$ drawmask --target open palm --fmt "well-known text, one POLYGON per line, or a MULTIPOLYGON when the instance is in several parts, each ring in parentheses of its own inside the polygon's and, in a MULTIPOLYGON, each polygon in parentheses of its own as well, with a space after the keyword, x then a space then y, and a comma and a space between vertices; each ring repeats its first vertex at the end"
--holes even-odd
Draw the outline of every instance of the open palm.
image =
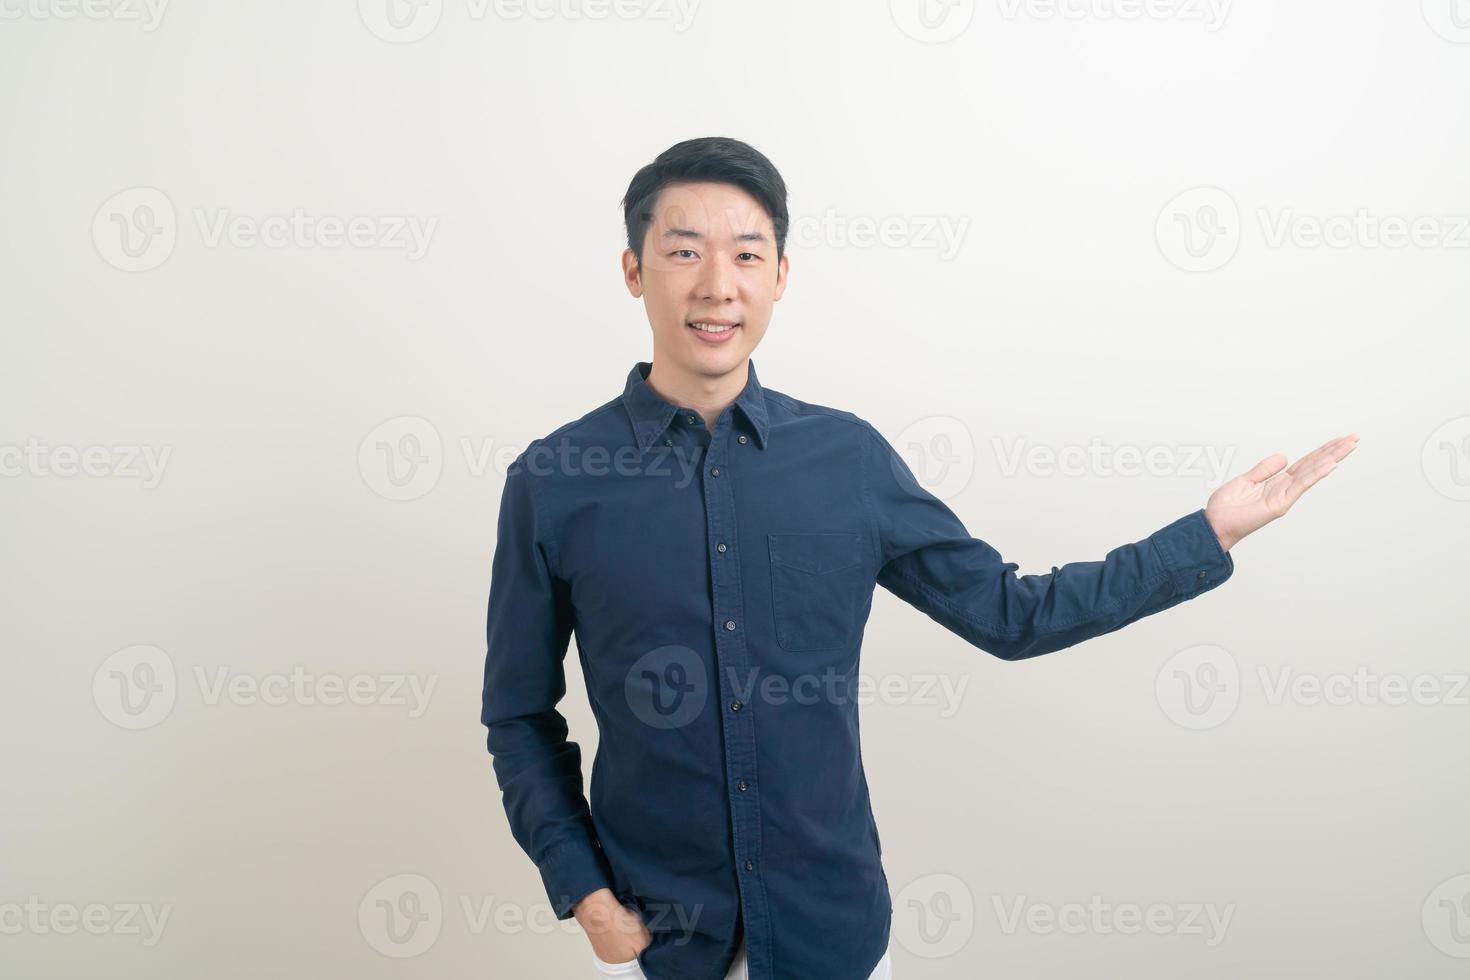
POLYGON ((1334 469, 1357 445, 1358 435, 1352 434, 1331 440, 1284 469, 1287 458, 1278 452, 1262 460, 1248 472, 1225 483, 1210 496, 1205 507, 1206 517, 1226 550, 1250 533, 1285 514, 1307 489, 1334 469))

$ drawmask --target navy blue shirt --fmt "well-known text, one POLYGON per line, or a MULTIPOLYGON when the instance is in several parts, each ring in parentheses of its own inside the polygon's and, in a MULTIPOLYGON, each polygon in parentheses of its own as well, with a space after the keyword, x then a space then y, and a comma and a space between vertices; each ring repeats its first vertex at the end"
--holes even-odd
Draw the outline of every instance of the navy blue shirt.
POLYGON ((513 836, 538 867, 557 918, 568 918, 576 901, 604 886, 639 912, 653 939, 637 958, 649 980, 722 980, 744 934, 751 980, 853 980, 867 977, 888 946, 891 900, 860 753, 856 686, 861 642, 876 583, 986 653, 1013 662, 1060 650, 1190 599, 1225 582, 1234 567, 1200 509, 1097 560, 1053 566, 1050 573, 1023 575, 918 482, 904 460, 872 425, 852 413, 802 401, 761 385, 750 360, 746 385, 710 432, 697 411, 667 402, 645 383, 651 363, 634 364, 621 395, 530 444, 510 467, 502 494, 490 586, 482 718, 513 836), (565 693, 564 656, 573 637, 600 738, 585 798, 580 751, 556 706, 565 693))

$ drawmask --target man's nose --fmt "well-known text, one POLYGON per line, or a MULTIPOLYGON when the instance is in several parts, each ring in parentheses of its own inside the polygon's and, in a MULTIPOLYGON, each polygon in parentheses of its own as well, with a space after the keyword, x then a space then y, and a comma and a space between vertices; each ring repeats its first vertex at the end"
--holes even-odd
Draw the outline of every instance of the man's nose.
POLYGON ((735 271, 729 258, 716 254, 708 259, 702 266, 697 287, 701 300, 724 301, 736 298, 737 290, 735 271))

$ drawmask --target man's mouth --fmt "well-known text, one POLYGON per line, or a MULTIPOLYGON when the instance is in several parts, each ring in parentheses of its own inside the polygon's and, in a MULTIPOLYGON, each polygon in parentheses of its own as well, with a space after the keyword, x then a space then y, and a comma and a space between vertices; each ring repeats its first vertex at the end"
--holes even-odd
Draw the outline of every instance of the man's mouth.
POLYGON ((686 326, 707 335, 716 337, 728 334, 740 325, 738 321, 716 320, 689 321, 686 326))

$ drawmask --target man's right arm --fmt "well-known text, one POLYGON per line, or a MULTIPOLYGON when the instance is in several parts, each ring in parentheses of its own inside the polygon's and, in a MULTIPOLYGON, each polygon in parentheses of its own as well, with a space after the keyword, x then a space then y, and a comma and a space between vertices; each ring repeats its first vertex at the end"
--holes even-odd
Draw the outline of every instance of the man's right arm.
POLYGON ((555 574, 558 559, 554 537, 536 495, 535 476, 526 470, 524 453, 510 466, 501 499, 487 615, 487 645, 481 719, 487 728, 487 743, 514 838, 538 867, 557 919, 571 918, 577 901, 611 885, 611 873, 595 832, 584 793, 580 746, 569 740, 566 720, 554 707, 565 694, 564 658, 574 626, 568 584, 555 574))

